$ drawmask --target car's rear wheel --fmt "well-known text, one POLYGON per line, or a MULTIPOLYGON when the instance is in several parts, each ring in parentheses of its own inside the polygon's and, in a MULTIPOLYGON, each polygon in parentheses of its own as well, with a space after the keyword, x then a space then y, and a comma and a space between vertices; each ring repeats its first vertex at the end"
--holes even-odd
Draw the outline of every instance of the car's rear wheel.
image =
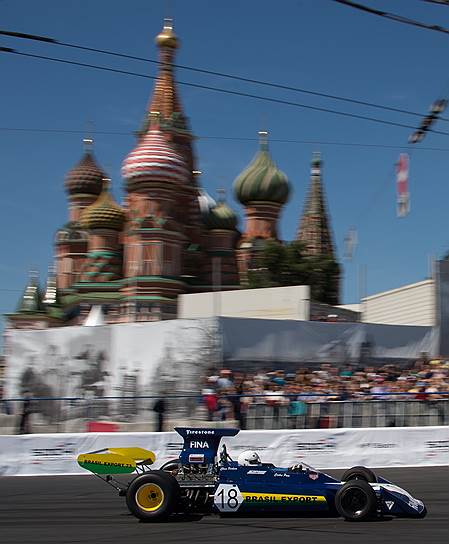
POLYGON ((351 480, 363 480, 369 483, 377 483, 377 478, 374 472, 367 468, 362 466, 355 466, 345 471, 341 479, 344 483, 351 480))
POLYGON ((363 521, 375 515, 377 507, 377 501, 375 493, 370 485, 366 481, 360 480, 352 480, 344 484, 337 492, 335 498, 335 505, 338 513, 348 521, 363 521))
POLYGON ((146 521, 160 521, 165 519, 174 513, 179 503, 180 491, 179 485, 176 479, 171 475, 166 472, 155 470, 135 478, 129 485, 126 495, 126 502, 130 512, 140 519, 146 521))

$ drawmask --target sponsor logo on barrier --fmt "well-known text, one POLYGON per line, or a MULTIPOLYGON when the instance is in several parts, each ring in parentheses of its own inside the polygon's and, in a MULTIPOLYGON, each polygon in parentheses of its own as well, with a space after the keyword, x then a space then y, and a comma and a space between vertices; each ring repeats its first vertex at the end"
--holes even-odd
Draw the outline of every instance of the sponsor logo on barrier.
POLYGON ((183 445, 181 442, 175 443, 177 442, 168 442, 165 447, 165 451, 170 452, 180 452, 182 449, 183 445))
POLYGON ((427 441, 426 444, 427 449, 434 450, 445 451, 449 451, 449 440, 437 440, 433 441, 427 441))
POLYGON ((319 452, 326 453, 324 452, 332 453, 337 447, 336 443, 336 439, 333 437, 327 437, 329 438, 324 438, 315 442, 299 442, 295 444, 295 448, 300 451, 309 452, 319 452))
POLYGON ((76 453, 76 442, 63 442, 51 448, 35 448, 31 449, 31 464, 38 464, 52 460, 56 460, 73 458, 76 453))
POLYGON ((386 449, 389 449, 398 447, 398 444, 392 443, 383 443, 371 442, 373 443, 367 442, 369 443, 363 443, 359 446, 362 448, 386 449))
POLYGON ((237 445, 231 444, 232 449, 233 451, 237 451, 244 450, 242 451, 249 450, 255 450, 260 451, 270 449, 270 446, 262 445, 258 444, 251 443, 253 444, 241 445, 237 445))

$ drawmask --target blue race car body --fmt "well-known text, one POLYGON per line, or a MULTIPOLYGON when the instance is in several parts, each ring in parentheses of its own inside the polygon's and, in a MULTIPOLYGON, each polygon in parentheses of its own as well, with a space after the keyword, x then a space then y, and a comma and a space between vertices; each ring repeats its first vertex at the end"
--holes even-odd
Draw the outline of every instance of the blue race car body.
POLYGON ((236 436, 238 429, 181 428, 175 429, 183 437, 184 443, 178 458, 166 463, 157 471, 147 467, 155 460, 154 453, 137 448, 114 448, 105 453, 93 452, 79 456, 78 462, 117 489, 126 499, 129 510, 139 519, 148 521, 164 519, 176 513, 192 513, 248 516, 265 515, 307 515, 339 515, 353 522, 386 515, 423 518, 426 514, 425 505, 402 488, 376 475, 366 467, 354 467, 346 471, 340 481, 303 463, 287 468, 277 467, 270 463, 260 463, 243 466, 230 457, 224 444, 219 454, 221 438, 236 436), (135 470, 139 473, 125 488, 109 474, 135 470), (104 478, 105 471, 115 466, 104 478))
MULTIPOLYGON (((214 509, 218 512, 253 515, 259 513, 276 515, 280 513, 303 514, 337 513, 336 502, 336 494, 343 488, 345 481, 338 480, 305 464, 289 468, 281 468, 269 463, 263 463, 252 466, 241 466, 226 455, 221 455, 214 494, 214 509)), ((176 428, 177 432, 184 438, 184 445, 179 458, 181 464, 195 462, 208 464, 213 462, 217 455, 221 438, 225 436, 236 436, 238 429, 200 429, 176 428)), ((423 502, 411 496, 407 491, 380 477, 376 477, 376 482, 368 482, 376 497, 376 515, 385 515, 421 517, 427 513, 423 502)), ((356 477, 361 474, 355 471, 356 477)))
MULTIPOLYGON (((332 514, 336 512, 335 499, 337 493, 345 483, 317 470, 302 465, 302 470, 294 472, 287 468, 281 468, 266 464, 261 464, 256 467, 238 466, 234 463, 229 463, 229 466, 220 468, 217 488, 214 494, 214 505, 219 512, 232 512, 241 514, 270 513, 274 515, 281 512, 314 514, 326 512, 332 514)), ((423 501, 413 498, 407 491, 378 476, 377 482, 369 484, 376 496, 377 502, 376 513, 386 515, 420 517, 425 509, 423 501)))

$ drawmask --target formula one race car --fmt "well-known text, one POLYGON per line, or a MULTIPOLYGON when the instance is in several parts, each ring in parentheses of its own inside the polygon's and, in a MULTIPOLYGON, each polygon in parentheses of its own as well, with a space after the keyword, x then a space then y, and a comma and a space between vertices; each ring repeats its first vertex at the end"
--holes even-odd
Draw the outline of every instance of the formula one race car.
POLYGON ((218 454, 221 438, 234 436, 240 431, 232 429, 175 428, 185 441, 178 459, 166 463, 158 470, 150 469, 156 458, 152 452, 141 448, 112 448, 79 455, 78 462, 80 466, 92 472, 112 486, 124 497, 131 513, 143 521, 160 521, 178 513, 212 514, 253 516, 258 515, 339 515, 349 521, 360 521, 385 515, 406 517, 423 518, 427 512, 422 501, 414 498, 405 490, 376 475, 366 467, 353 467, 344 473, 341 481, 334 478, 305 464, 298 464, 288 468, 279 468, 270 463, 262 463, 255 452, 238 456, 240 462, 231 459, 224 444, 218 454), (110 474, 138 472, 136 476, 126 487, 110 474))

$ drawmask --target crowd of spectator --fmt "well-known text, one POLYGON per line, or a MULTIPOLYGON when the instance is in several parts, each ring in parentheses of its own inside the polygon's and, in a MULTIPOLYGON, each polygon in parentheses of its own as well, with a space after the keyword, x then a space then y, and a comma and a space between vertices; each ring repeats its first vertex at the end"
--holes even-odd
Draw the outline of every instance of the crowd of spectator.
POLYGON ((294 372, 261 370, 254 372, 241 372, 224 369, 215 372, 211 370, 202 380, 202 397, 210 420, 236 419, 242 421, 250 405, 254 403, 276 406, 288 405, 289 413, 295 415, 295 410, 300 414, 306 403, 354 400, 429 400, 448 398, 449 384, 449 361, 420 359, 411 368, 401 368, 391 364, 375 367, 371 366, 361 367, 349 364, 340 367, 329 364, 321 364, 318 369, 301 368, 294 372))

